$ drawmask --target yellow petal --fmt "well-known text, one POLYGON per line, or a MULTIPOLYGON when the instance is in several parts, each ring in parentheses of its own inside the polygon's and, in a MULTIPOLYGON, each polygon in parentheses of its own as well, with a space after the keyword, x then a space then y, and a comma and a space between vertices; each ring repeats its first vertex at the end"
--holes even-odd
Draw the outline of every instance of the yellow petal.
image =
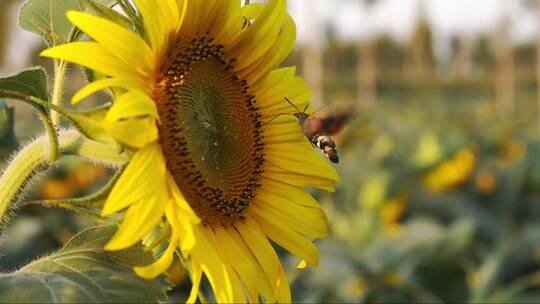
POLYGON ((93 82, 87 85, 77 92, 72 98, 72 104, 76 104, 85 98, 101 90, 108 88, 119 87, 128 90, 144 90, 144 87, 140 87, 136 84, 123 79, 111 78, 104 78, 106 79, 101 79, 93 82))
POLYGON ((190 222, 189 215, 182 210, 178 208, 174 202, 169 204, 166 209, 166 216, 168 221, 171 225, 173 229, 177 234, 179 239, 179 246, 181 250, 182 255, 186 258, 188 258, 192 250, 195 246, 197 241, 194 234, 194 224, 190 222))
POLYGON ((243 289, 241 283, 240 279, 227 258, 227 255, 225 255, 222 247, 216 238, 215 229, 211 230, 207 229, 202 231, 205 235, 211 247, 215 248, 227 270, 227 274, 232 288, 232 302, 235 303, 245 302, 245 297, 243 289))
POLYGON ((314 197, 302 188, 290 185, 286 183, 272 180, 268 179, 264 179, 262 183, 261 191, 269 192, 275 195, 288 200, 306 208, 319 209, 320 205, 314 197))
POLYGON ((162 255, 162 256, 153 263, 149 265, 145 266, 138 266, 133 268, 136 273, 140 276, 146 279, 153 279, 160 275, 168 269, 172 263, 175 251, 178 243, 176 235, 173 234, 170 241, 166 251, 162 255))
POLYGON ((311 108, 305 106, 309 104, 309 100, 312 95, 311 91, 303 79, 298 77, 287 77, 282 80, 274 84, 273 89, 264 93, 259 93, 257 97, 257 102, 260 106, 261 110, 263 110, 265 117, 273 117, 280 113, 293 113, 306 111, 304 112, 311 115, 311 108), (293 105, 289 104, 285 99, 286 96, 293 105))
POLYGON ((195 236, 197 241, 197 246, 194 248, 193 257, 197 256, 200 261, 202 269, 209 281, 217 301, 221 303, 231 303, 234 299, 234 292, 227 266, 222 259, 218 249, 211 245, 208 239, 207 233, 213 233, 206 228, 199 226, 194 229, 195 236))
POLYGON ((153 197, 157 196, 161 198, 166 197, 165 170, 165 162, 159 144, 156 143, 148 145, 136 152, 129 164, 113 188, 102 210, 102 215, 105 216, 119 211, 133 204, 142 200, 148 200, 153 197))
POLYGON ((307 261, 311 266, 317 266, 319 261, 319 254, 317 249, 313 243, 289 227, 280 226, 270 219, 255 213, 254 216, 260 224, 265 233, 276 243, 283 248, 297 256, 307 261))
POLYGON ((159 117, 155 103, 152 99, 145 94, 137 91, 128 91, 128 92, 120 96, 114 103, 107 113, 106 119, 110 121, 114 121, 129 118, 148 116, 156 119, 159 117))
POLYGON ((306 114, 311 114, 311 108, 306 106, 312 94, 309 88, 303 79, 295 76, 295 67, 283 68, 275 70, 266 75, 254 88, 257 104, 262 111, 264 119, 269 119, 273 118, 277 115, 284 113, 291 114, 306 110, 306 114), (285 99, 286 96, 293 105, 291 106, 285 99))
POLYGON ((250 251, 241 239, 232 239, 231 234, 234 234, 234 229, 217 228, 215 230, 217 243, 227 259, 235 270, 246 286, 251 302, 257 302, 259 291, 260 289, 265 297, 268 298, 271 289, 267 279, 259 264, 255 260, 250 251))
MULTIPOLYGON (((232 1, 214 0, 202 0, 199 5, 203 5, 199 12, 195 13, 194 10, 198 8, 192 7, 191 12, 187 12, 186 16, 192 21, 186 21, 186 23, 197 24, 189 33, 201 36, 208 33, 208 37, 216 37, 216 31, 222 30, 215 27, 223 26, 220 22, 220 18, 226 20, 233 17, 229 15, 221 16, 224 14, 223 11, 225 6, 229 5, 232 1), (196 17, 199 20, 195 20, 196 17)), ((232 2, 236 5, 237 5, 233 0, 232 2)))
POLYGON ((146 117, 144 118, 136 118, 125 120, 114 121, 104 120, 103 126, 108 133, 124 145, 136 148, 141 148, 150 143, 155 142, 158 138, 158 132, 155 118, 146 117))
POLYGON ((158 194, 155 194, 154 196, 148 199, 140 201, 130 206, 119 228, 115 234, 105 247, 106 250, 118 250, 130 247, 138 242, 155 227, 156 227, 163 217, 166 205, 165 197, 158 194))
POLYGON ((257 84, 253 85, 253 89, 258 93, 258 96, 269 93, 273 93, 272 90, 278 83, 286 83, 291 78, 295 77, 296 67, 285 67, 273 70, 269 73, 257 84))
POLYGON ((265 143, 270 145, 273 144, 285 143, 288 144, 294 144, 306 140, 306 136, 302 132, 298 123, 295 118, 290 117, 287 122, 275 123, 274 122, 265 125, 263 131, 265 143))
POLYGON ((265 54, 258 59, 247 68, 241 71, 240 75, 248 75, 248 81, 253 85, 260 81, 268 72, 280 65, 291 52, 294 46, 296 38, 296 28, 293 20, 289 15, 285 15, 285 22, 279 36, 265 54))
POLYGON ((159 1, 151 0, 135 0, 135 3, 142 16, 147 37, 158 59, 161 58, 179 26, 179 10, 177 2, 174 0, 163 0, 159 1))
POLYGON ((185 215, 183 218, 184 221, 187 221, 193 224, 197 224, 200 223, 200 218, 196 214, 180 191, 175 181, 170 172, 167 172, 167 183, 172 196, 176 205, 181 211, 185 213, 185 215))
POLYGON ((267 51, 269 47, 273 45, 278 37, 283 23, 283 19, 286 14, 285 9, 285 0, 270 0, 267 5, 263 13, 255 19, 254 23, 243 33, 241 37, 229 51, 230 56, 243 59, 236 64, 236 69, 241 69, 249 65, 259 58, 267 51))
POLYGON ((73 43, 65 44, 44 50, 41 54, 41 56, 66 60, 66 61, 84 66, 98 72, 114 78, 125 79, 142 87, 147 87, 146 81, 145 77, 128 65, 121 61, 115 56, 108 51, 100 44, 93 42, 75 42, 73 43))
POLYGON ((269 166, 264 173, 263 177, 276 181, 284 182, 290 185, 298 187, 313 187, 324 190, 329 192, 333 192, 336 190, 333 186, 334 182, 330 180, 323 179, 309 175, 285 173, 282 168, 278 168, 269 166))
POLYGON ((277 284, 277 301, 280 303, 292 303, 291 298, 291 293, 287 277, 285 272, 282 267, 280 267, 279 276, 277 284))
POLYGON ((297 269, 305 269, 308 265, 306 261, 305 260, 301 260, 297 266, 297 269))
POLYGON ((192 288, 189 297, 186 301, 186 303, 195 303, 197 299, 199 291, 201 281, 202 277, 202 270, 201 265, 198 261, 196 257, 191 258, 191 269, 190 273, 191 273, 192 288))
POLYGON ((265 176, 273 176, 273 180, 285 173, 291 173, 291 179, 285 182, 291 182, 293 178, 297 177, 303 181, 312 180, 316 183, 312 186, 323 186, 331 189, 333 184, 339 181, 339 177, 334 167, 327 161, 323 158, 322 154, 313 147, 306 140, 302 142, 291 144, 292 143, 278 144, 274 143, 266 145, 265 152, 267 155, 267 165, 265 169, 265 176))
POLYGON ((260 264, 262 265, 268 280, 274 284, 278 281, 279 271, 281 264, 277 255, 274 249, 270 244, 265 234, 260 227, 259 223, 248 217, 244 223, 236 223, 235 226, 245 242, 260 264))
POLYGON ((216 38, 216 42, 224 44, 227 48, 230 43, 237 39, 241 35, 242 31, 242 26, 245 20, 242 18, 240 2, 236 1, 224 1, 220 0, 216 2, 221 2, 221 6, 215 6, 219 11, 216 20, 214 24, 210 29, 212 35, 216 38))
POLYGON ((149 76, 154 69, 154 64, 155 60, 153 52, 143 39, 137 34, 111 21, 84 13, 75 11, 69 11, 66 15, 71 22, 93 39, 99 43, 112 54, 122 61, 126 64, 139 71, 142 75, 149 76))
POLYGON ((303 234, 319 238, 323 238, 327 236, 327 219, 325 213, 319 208, 307 208, 294 203, 287 199, 285 199, 270 192, 264 192, 260 191, 257 195, 256 200, 257 204, 253 204, 253 211, 259 215, 273 220, 278 224, 290 227, 303 234))

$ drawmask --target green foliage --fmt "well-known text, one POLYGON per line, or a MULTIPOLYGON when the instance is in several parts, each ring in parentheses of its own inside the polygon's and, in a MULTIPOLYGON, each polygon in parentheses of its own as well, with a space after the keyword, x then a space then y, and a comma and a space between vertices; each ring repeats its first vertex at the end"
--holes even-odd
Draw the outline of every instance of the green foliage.
MULTIPOLYGON (((65 13, 70 10, 85 11, 88 7, 88 2, 85 0, 29 0, 22 9, 19 21, 21 28, 39 35, 45 42, 49 46, 57 45, 76 40, 78 35, 73 26, 66 17, 65 13)), ((116 2, 113 0, 101 0, 96 2, 106 5, 110 5, 116 2)))
POLYGON ((166 300, 166 292, 170 285, 162 278, 150 281, 140 278, 131 270, 131 266, 148 264, 152 262, 153 258, 151 254, 142 250, 142 246, 137 246, 118 252, 104 252, 103 247, 112 236, 115 230, 115 226, 102 226, 87 229, 76 236, 61 249, 55 253, 32 262, 21 269, 11 274, 0 275, 0 302, 44 302, 55 303, 70 302, 145 303, 162 301, 166 300))
POLYGON ((41 68, 33 68, 21 72, 13 76, 0 79, 0 98, 24 99, 31 96, 36 97, 45 101, 49 99, 48 94, 48 90, 47 77, 45 71, 41 68))

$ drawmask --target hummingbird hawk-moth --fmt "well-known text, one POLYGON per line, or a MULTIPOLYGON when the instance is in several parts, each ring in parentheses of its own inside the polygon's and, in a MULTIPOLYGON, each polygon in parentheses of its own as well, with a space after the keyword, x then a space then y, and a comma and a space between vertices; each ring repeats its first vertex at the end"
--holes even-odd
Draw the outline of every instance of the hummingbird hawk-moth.
POLYGON ((306 114, 307 106, 301 112, 286 96, 285 99, 290 105, 294 107, 297 112, 293 114, 296 118, 304 134, 313 145, 318 148, 328 157, 331 162, 335 163, 339 162, 336 145, 330 136, 337 134, 343 127, 346 122, 354 116, 356 111, 352 109, 346 109, 339 110, 326 108, 315 112, 312 115, 306 114))

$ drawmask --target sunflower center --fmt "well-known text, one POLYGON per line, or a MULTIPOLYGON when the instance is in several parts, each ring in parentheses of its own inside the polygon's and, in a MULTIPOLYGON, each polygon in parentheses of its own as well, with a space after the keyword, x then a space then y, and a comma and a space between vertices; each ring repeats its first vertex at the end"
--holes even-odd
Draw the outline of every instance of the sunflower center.
POLYGON ((223 46, 212 43, 211 39, 204 37, 186 43, 185 39, 178 42, 169 54, 161 76, 158 80, 154 94, 156 99, 161 122, 159 126, 160 139, 167 166, 179 188, 189 204, 206 225, 223 225, 244 218, 245 212, 259 187, 264 160, 260 115, 247 83, 235 74, 232 64, 225 59, 223 46))

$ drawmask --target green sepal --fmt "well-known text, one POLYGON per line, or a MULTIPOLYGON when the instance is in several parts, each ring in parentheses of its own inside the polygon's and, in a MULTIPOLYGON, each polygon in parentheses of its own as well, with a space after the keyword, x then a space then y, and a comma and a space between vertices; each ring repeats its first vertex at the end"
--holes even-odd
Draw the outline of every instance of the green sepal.
POLYGON ((90 139, 106 144, 120 151, 122 149, 119 143, 104 129, 103 124, 106 114, 110 107, 108 104, 85 112, 69 111, 66 110, 60 111, 60 114, 71 121, 76 128, 84 135, 90 139))

